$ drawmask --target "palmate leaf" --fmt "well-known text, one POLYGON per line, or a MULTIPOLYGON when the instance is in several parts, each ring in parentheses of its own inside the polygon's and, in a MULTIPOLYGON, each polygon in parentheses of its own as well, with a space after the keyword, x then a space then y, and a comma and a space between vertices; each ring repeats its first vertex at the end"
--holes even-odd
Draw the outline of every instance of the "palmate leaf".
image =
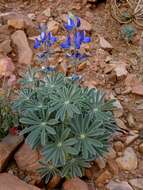
POLYGON ((111 112, 109 111, 113 110, 114 106, 114 104, 115 100, 109 100, 105 102, 105 94, 103 93, 99 90, 93 90, 90 96, 90 106, 89 113, 92 118, 96 117, 97 119, 101 121, 105 120, 109 120, 111 116, 111 112))
POLYGON ((47 162, 50 161, 56 166, 57 165, 64 165, 66 161, 66 157, 69 155, 76 155, 78 153, 76 149, 74 147, 75 143, 77 143, 76 139, 75 138, 71 138, 69 137, 70 133, 70 129, 69 128, 63 129, 65 128, 57 128, 56 131, 56 135, 53 135, 52 138, 52 142, 49 142, 44 148, 42 152, 42 154, 47 162))
POLYGON ((24 104, 30 100, 34 93, 35 92, 31 89, 27 88, 23 88, 23 90, 22 88, 19 94, 19 99, 16 100, 13 104, 13 109, 17 111, 21 110, 19 111, 22 111, 24 108, 24 104))
POLYGON ((52 163, 48 162, 48 163, 42 160, 43 161, 40 161, 41 166, 42 167, 37 170, 38 172, 41 176, 43 179, 45 176, 45 183, 47 184, 52 177, 56 175, 59 176, 61 176, 61 171, 57 168, 59 167, 55 167, 52 163))
POLYGON ((110 135, 111 135, 117 131, 117 125, 115 121, 115 120, 111 114, 111 111, 110 114, 110 118, 107 119, 109 120, 105 119, 107 120, 103 120, 102 125, 102 127, 106 129, 106 133, 110 135))
POLYGON ((57 89, 62 88, 60 87, 64 86, 64 75, 61 73, 53 73, 55 74, 45 76, 44 80, 42 81, 44 81, 44 85, 41 87, 40 88, 40 93, 44 95, 48 95, 50 94, 57 89))
POLYGON ((24 129, 21 133, 22 135, 27 133, 29 134, 26 139, 26 142, 31 145, 32 148, 34 148, 41 144, 42 145, 44 146, 47 142, 48 140, 48 136, 54 134, 56 134, 56 132, 54 128, 58 123, 58 121, 50 118, 50 114, 48 111, 44 110, 40 111, 30 111, 25 113, 25 114, 20 120, 21 123, 28 125, 28 127, 24 129))
POLYGON ((84 169, 87 168, 91 167, 90 166, 89 162, 88 162, 84 159, 80 157, 75 157, 73 158, 72 158, 66 161, 66 163, 63 168, 62 171, 62 177, 74 178, 75 177, 82 177, 84 173, 84 169))
POLYGON ((29 67, 28 71, 24 74, 23 73, 22 79, 19 80, 19 82, 23 85, 29 85, 27 86, 31 85, 30 86, 32 85, 33 87, 38 79, 35 77, 36 73, 40 70, 36 68, 31 69, 33 68, 29 67))
POLYGON ((34 111, 38 110, 36 111, 43 109, 48 109, 49 105, 49 101, 48 98, 38 93, 37 93, 28 101, 26 101, 24 105, 23 104, 25 110, 28 111, 34 111))
POLYGON ((107 136, 106 131, 103 127, 102 129, 102 123, 99 121, 95 120, 91 120, 91 118, 87 115, 83 117, 82 114, 71 120, 71 122, 72 132, 75 136, 77 140, 77 144, 75 146, 76 148, 81 154, 84 159, 96 158, 102 151, 99 150, 106 150, 106 149, 108 145, 108 134, 107 136))
POLYGON ((69 85, 68 87, 64 87, 57 90, 55 92, 51 97, 50 104, 51 106, 50 110, 51 112, 56 111, 56 118, 61 120, 64 121, 66 117, 68 118, 72 118, 74 114, 80 114, 82 108, 87 106, 86 101, 86 99, 83 93, 82 92, 81 87, 80 89, 77 85, 73 84, 74 85, 69 85))

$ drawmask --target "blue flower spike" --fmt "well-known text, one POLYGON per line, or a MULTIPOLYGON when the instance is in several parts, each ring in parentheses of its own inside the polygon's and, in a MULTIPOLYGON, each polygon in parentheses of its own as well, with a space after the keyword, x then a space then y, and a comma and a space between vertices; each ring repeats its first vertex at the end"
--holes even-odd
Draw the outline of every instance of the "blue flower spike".
POLYGON ((37 37, 35 40, 34 48, 36 49, 40 48, 43 44, 45 44, 49 47, 53 45, 57 40, 57 38, 53 36, 51 32, 47 32, 49 33, 47 35, 46 32, 42 31, 39 37, 39 40, 37 37))
POLYGON ((61 43, 60 47, 61 45, 61 48, 65 49, 69 49, 71 45, 71 40, 70 35, 67 35, 65 42, 61 43))

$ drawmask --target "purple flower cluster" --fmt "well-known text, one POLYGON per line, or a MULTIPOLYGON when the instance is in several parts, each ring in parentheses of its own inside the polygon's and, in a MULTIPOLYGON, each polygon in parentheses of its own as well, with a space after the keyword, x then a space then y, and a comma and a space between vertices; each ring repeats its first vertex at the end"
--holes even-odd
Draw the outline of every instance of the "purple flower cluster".
POLYGON ((49 33, 47 35, 46 32, 43 31, 43 33, 42 31, 38 39, 37 37, 35 40, 34 48, 36 49, 39 48, 44 44, 44 46, 51 47, 57 40, 57 38, 53 36, 51 32, 47 32, 49 33))
MULTIPOLYGON (((86 37, 86 32, 80 30, 81 22, 80 18, 76 16, 67 15, 67 23, 64 24, 64 26, 68 33, 66 37, 66 40, 60 44, 60 47, 63 49, 72 50, 72 52, 66 54, 66 57, 71 58, 73 61, 74 59, 74 64, 77 64, 84 60, 87 56, 85 54, 81 54, 79 50, 80 50, 82 44, 91 42, 91 38, 87 36, 86 37)), ((43 29, 45 30, 41 30, 41 33, 39 37, 35 39, 35 41, 34 48, 37 49, 41 47, 42 46, 44 46, 44 55, 43 53, 39 55, 45 56, 49 50, 49 48, 57 42, 57 38, 54 36, 53 36, 51 32, 46 32, 47 29, 43 29)), ((74 80, 79 79, 75 72, 72 78, 74 80)), ((48 71, 50 70, 48 66, 48 71)))

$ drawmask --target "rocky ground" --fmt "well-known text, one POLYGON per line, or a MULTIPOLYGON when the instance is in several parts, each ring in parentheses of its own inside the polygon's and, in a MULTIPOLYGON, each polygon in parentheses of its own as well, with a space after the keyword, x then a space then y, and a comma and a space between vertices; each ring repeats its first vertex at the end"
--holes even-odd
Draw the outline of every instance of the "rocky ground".
MULTIPOLYGON (((31 0, 27 1, 13 0, 2 0, 0 3, 0 75, 8 78, 7 86, 16 85, 16 81, 29 64, 35 65, 37 64, 34 58, 35 52, 33 45, 34 39, 38 34, 37 27, 40 22, 48 24, 48 30, 52 32, 62 40, 65 32, 62 26, 65 19, 65 15, 69 10, 81 17, 81 26, 92 38, 92 43, 83 47, 83 51, 88 53, 89 57, 88 61, 80 65, 78 70, 84 77, 83 85, 87 86, 100 88, 107 92, 107 98, 116 98, 116 104, 117 108, 114 113, 118 127, 122 129, 123 133, 117 134, 113 140, 112 146, 105 158, 100 158, 94 162, 91 168, 87 170, 85 178, 81 180, 77 178, 66 182, 62 185, 64 190, 132 190, 143 190, 143 61, 142 57, 143 53, 143 41, 141 33, 142 30, 135 26, 137 31, 130 45, 121 39, 120 32, 122 26, 113 19, 110 15, 109 2, 96 5, 94 0, 87 2, 87 0, 71 0, 70 2, 66 0, 31 0)), ((8 135, 0 144, 0 171, 5 173, 0 173, 0 190, 6 189, 7 190, 25 190, 52 189, 57 185, 61 188, 61 180, 56 175, 45 188, 36 170, 39 166, 38 160, 40 159, 40 155, 38 151, 31 151, 28 145, 23 144, 23 137, 8 135)), ((60 70, 66 73, 66 61, 62 53, 58 47, 54 47, 57 51, 56 58, 51 60, 51 64, 57 63, 60 70)))

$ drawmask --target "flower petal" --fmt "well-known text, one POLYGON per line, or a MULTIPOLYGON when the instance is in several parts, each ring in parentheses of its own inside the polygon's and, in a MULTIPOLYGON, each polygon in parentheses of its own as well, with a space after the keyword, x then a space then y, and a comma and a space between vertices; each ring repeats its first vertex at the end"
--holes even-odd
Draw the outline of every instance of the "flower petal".
POLYGON ((66 30, 71 31, 73 28, 74 27, 65 23, 64 26, 66 29, 66 30))
POLYGON ((81 31, 81 40, 83 43, 87 43, 91 42, 91 38, 86 36, 86 35, 85 31, 81 31))
POLYGON ((49 45, 49 47, 53 45, 57 40, 57 38, 53 36, 51 32, 48 32, 46 43, 48 47, 49 45))
POLYGON ((76 18, 76 26, 79 27, 80 27, 81 23, 80 19, 77 15, 75 18, 76 18))
POLYGON ((37 37, 35 40, 34 48, 37 49, 41 47, 41 43, 38 39, 37 37))
POLYGON ((66 41, 64 42, 60 45, 62 47, 60 48, 66 49, 70 48, 71 44, 71 40, 69 34, 66 38, 66 41))
POLYGON ((65 28, 69 31, 71 31, 75 26, 74 20, 68 16, 67 17, 67 21, 68 19, 67 23, 64 24, 65 28))
POLYGON ((46 32, 41 32, 40 37, 40 38, 42 42, 43 44, 46 39, 46 32))

